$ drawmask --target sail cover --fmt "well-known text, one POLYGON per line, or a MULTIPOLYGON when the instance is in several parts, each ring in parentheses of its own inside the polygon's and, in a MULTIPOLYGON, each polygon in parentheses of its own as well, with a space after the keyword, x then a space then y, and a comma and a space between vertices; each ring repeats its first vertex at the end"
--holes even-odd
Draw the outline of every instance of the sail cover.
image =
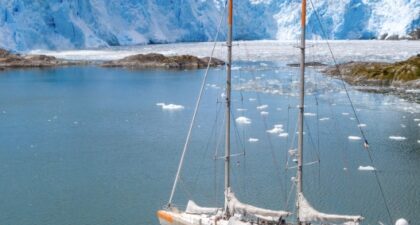
POLYGON ((348 222, 343 224, 359 224, 360 221, 364 219, 362 216, 339 215, 322 213, 314 209, 305 198, 301 192, 299 195, 299 217, 302 222, 321 222, 319 221, 326 222, 348 222))
POLYGON ((220 208, 216 208, 202 207, 197 205, 194 201, 190 200, 189 200, 187 205, 186 210, 185 212, 189 214, 206 214, 213 215, 217 214, 218 211, 222 211, 222 209, 220 208))
POLYGON ((274 221, 278 221, 280 217, 285 217, 291 215, 292 213, 285 211, 279 211, 260 208, 240 202, 235 196, 233 192, 228 192, 227 196, 228 202, 228 208, 231 213, 238 213, 244 215, 253 215, 259 218, 266 220, 274 221))

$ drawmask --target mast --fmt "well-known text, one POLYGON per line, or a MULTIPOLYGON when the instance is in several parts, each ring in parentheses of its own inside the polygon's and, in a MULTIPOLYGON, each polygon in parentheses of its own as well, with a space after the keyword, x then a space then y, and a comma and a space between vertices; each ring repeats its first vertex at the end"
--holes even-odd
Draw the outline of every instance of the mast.
POLYGON ((226 195, 228 194, 230 187, 230 129, 230 125, 231 117, 230 119, 231 105, 231 74, 232 52, 232 39, 233 5, 233 0, 229 0, 228 5, 228 25, 227 46, 228 50, 227 57, 227 67, 226 90, 226 125, 225 148, 225 215, 229 218, 229 213, 227 209, 227 199, 226 195))
POLYGON ((302 7, 301 12, 302 10, 301 21, 301 41, 300 48, 301 52, 300 73, 300 101, 299 105, 298 128, 298 161, 297 184, 297 218, 298 224, 301 224, 300 219, 300 212, 299 199, 298 201, 299 196, 303 191, 303 173, 302 169, 303 165, 303 141, 304 119, 304 92, 305 82, 304 78, 305 72, 305 51, 306 21, 306 0, 302 0, 302 7))

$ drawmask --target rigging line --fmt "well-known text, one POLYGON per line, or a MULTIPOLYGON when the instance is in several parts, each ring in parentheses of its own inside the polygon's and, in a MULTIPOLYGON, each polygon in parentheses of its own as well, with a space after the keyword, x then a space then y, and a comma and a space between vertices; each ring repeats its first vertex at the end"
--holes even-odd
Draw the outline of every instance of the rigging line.
MULTIPOLYGON (((281 175, 280 173, 281 169, 278 162, 277 163, 276 153, 275 155, 273 144, 270 135, 267 133, 265 133, 267 138, 270 150, 272 157, 273 163, 276 170, 276 176, 278 176, 278 179, 281 184, 281 175)), ((257 99, 258 104, 261 105, 261 101, 260 94, 258 91, 256 91, 257 99)), ((264 129, 267 130, 268 130, 267 121, 266 122, 266 117, 263 117, 263 121, 264 129)), ((249 56, 249 52, 245 44, 245 54, 247 58, 251 58, 249 56)), ((251 70, 251 75, 255 81, 255 70, 251 70)))
MULTIPOLYGON (((221 104, 218 102, 215 103, 219 106, 217 107, 216 108, 216 117, 214 122, 210 133, 210 137, 207 142, 206 145, 204 152, 204 154, 202 154, 201 162, 204 162, 207 157, 208 157, 210 144, 212 141, 213 136, 214 136, 216 140, 217 134, 217 123, 219 119, 219 113, 222 107, 221 108, 221 104)), ((202 170, 205 164, 204 163, 200 163, 198 169, 196 170, 196 174, 192 180, 192 188, 191 192, 194 193, 197 186, 198 181, 201 176, 199 175, 201 174, 203 170, 202 170)))
MULTIPOLYGON (((354 115, 358 124, 360 124, 360 120, 354 106, 354 104, 350 97, 349 92, 345 83, 343 77, 341 70, 338 64, 335 56, 333 52, 330 44, 328 40, 325 40, 335 66, 338 72, 340 79, 338 80, 340 80, 345 91, 354 115)), ((311 5, 313 10, 320 25, 320 28, 324 36, 327 38, 326 33, 317 10, 316 9, 312 1, 313 0, 310 0, 311 5)), ((359 128, 360 132, 364 140, 365 147, 368 146, 368 142, 365 134, 362 128, 360 126, 359 128)))
MULTIPOLYGON (((333 53, 330 45, 327 39, 326 41, 327 45, 333 60, 336 68, 339 74, 339 76, 345 90, 347 97, 349 101, 355 117, 358 124, 360 124, 360 121, 356 111, 353 103, 350 97, 345 83, 342 75, 341 70, 333 53)), ((393 221, 389 206, 388 205, 387 200, 384 193, 383 188, 378 175, 376 171, 374 172, 376 180, 381 192, 382 197, 384 201, 391 225, 393 221)), ((369 149, 369 145, 367 139, 363 130, 360 126, 358 126, 361 134, 364 140, 364 146, 367 152, 368 152, 369 158, 372 164, 374 166, 374 162, 371 153, 369 149)), ((318 13, 314 6, 312 0, 310 0, 311 5, 315 13, 317 19, 320 24, 320 27, 322 32, 325 37, 326 33, 321 21, 318 13)))
POLYGON ((167 205, 170 206, 172 202, 173 198, 175 192, 182 168, 184 159, 185 158, 185 154, 188 148, 190 140, 193 127, 195 123, 195 120, 201 100, 205 88, 205 84, 207 80, 209 69, 210 71, 210 65, 213 58, 214 52, 217 45, 217 41, 219 34, 221 25, 225 15, 224 11, 222 11, 220 16, 220 20, 218 25, 216 34, 214 39, 214 43, 209 60, 207 64, 207 66, 201 86, 194 110, 193 117, 192 117, 187 136, 181 156, 180 163, 179 163, 173 186, 171 192, 168 203, 167 205))

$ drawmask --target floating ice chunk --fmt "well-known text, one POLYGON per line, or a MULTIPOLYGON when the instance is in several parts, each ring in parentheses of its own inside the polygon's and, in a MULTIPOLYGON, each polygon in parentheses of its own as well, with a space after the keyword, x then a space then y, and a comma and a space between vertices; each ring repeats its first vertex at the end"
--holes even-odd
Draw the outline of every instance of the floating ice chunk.
POLYGON ((351 120, 355 120, 355 118, 353 117, 348 118, 351 120))
POLYGON ((357 136, 348 136, 348 139, 351 140, 361 140, 361 137, 357 136))
POLYGON ((283 132, 284 131, 283 129, 283 125, 281 124, 277 124, 271 129, 266 131, 271 134, 279 134, 283 132))
POLYGON ((312 117, 317 115, 316 114, 316 113, 307 112, 303 114, 305 115, 304 116, 312 117))
POLYGON ((283 132, 279 134, 279 137, 288 137, 288 133, 283 132))
POLYGON ((246 117, 241 116, 241 117, 236 118, 236 123, 241 124, 251 124, 251 119, 250 119, 246 117))
POLYGON ((254 98, 249 98, 249 101, 253 102, 251 101, 256 101, 256 99, 254 98))
POLYGON ((359 124, 358 123, 358 127, 366 127, 367 125, 363 123, 359 124))
POLYGON ((416 122, 420 122, 420 119, 419 118, 415 118, 414 121, 416 122))
POLYGON ((417 143, 420 144, 420 140, 417 140, 417 143))
POLYGON ((345 167, 342 169, 345 171, 349 170, 345 167))
POLYGON ((377 169, 372 166, 359 166, 358 169, 360 171, 374 171, 377 169))
POLYGON ((400 124, 400 125, 402 128, 406 128, 406 125, 404 124, 400 124))
POLYGON ((409 89, 404 92, 408 93, 420 93, 420 89, 409 89))
POLYGON ((231 70, 240 70, 242 68, 239 66, 238 66, 231 67, 231 70))
POLYGON ((257 106, 258 111, 259 110, 263 110, 268 108, 268 105, 259 105, 261 106, 257 106))
POLYGON ((260 140, 257 138, 250 138, 249 137, 248 142, 253 143, 257 142, 260 140))
POLYGON ((221 98, 226 98, 226 94, 224 92, 220 94, 221 98))
POLYGON ((344 116, 348 116, 350 114, 346 112, 343 112, 342 115, 344 116))
POLYGON ((281 111, 283 109, 279 107, 275 109, 278 111, 281 111))
POLYGON ((180 105, 173 104, 157 103, 156 105, 161 107, 164 110, 175 111, 179 110, 183 110, 184 108, 184 106, 180 105))
POLYGON ((267 67, 269 65, 265 63, 260 63, 260 66, 267 67))
POLYGON ((401 141, 406 140, 406 137, 400 136, 389 136, 389 139, 394 140, 401 141))
POLYGON ((78 125, 80 123, 78 121, 74 121, 73 123, 74 125, 78 125))
POLYGON ((247 109, 241 108, 237 108, 237 111, 241 112, 246 111, 247 111, 247 109))
POLYGON ((266 111, 261 111, 260 114, 264 116, 268 115, 270 113, 266 111))
POLYGON ((326 121, 330 119, 331 118, 325 117, 318 119, 321 121, 326 121))

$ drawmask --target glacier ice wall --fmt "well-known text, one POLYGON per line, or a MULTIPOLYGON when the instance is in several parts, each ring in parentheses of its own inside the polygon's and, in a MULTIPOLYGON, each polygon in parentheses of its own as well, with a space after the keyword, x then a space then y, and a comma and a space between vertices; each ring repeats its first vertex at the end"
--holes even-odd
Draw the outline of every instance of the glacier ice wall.
MULTIPOLYGON (((0 0, 0 47, 20 51, 35 49, 59 49, 90 48, 125 45, 131 45, 185 41, 206 41, 211 40, 215 32, 220 16, 224 12, 225 0, 50 0, 46 1, 34 0, 0 0)), ((420 0, 312 0, 313 4, 309 4, 308 21, 308 38, 351 39, 363 39, 404 36, 420 26, 420 0), (322 27, 318 21, 318 17, 322 22, 322 27)), ((300 0, 235 0, 234 38, 243 40, 262 39, 295 39, 299 34, 299 26, 300 0)), ((226 35, 223 31, 220 40, 226 35)))

